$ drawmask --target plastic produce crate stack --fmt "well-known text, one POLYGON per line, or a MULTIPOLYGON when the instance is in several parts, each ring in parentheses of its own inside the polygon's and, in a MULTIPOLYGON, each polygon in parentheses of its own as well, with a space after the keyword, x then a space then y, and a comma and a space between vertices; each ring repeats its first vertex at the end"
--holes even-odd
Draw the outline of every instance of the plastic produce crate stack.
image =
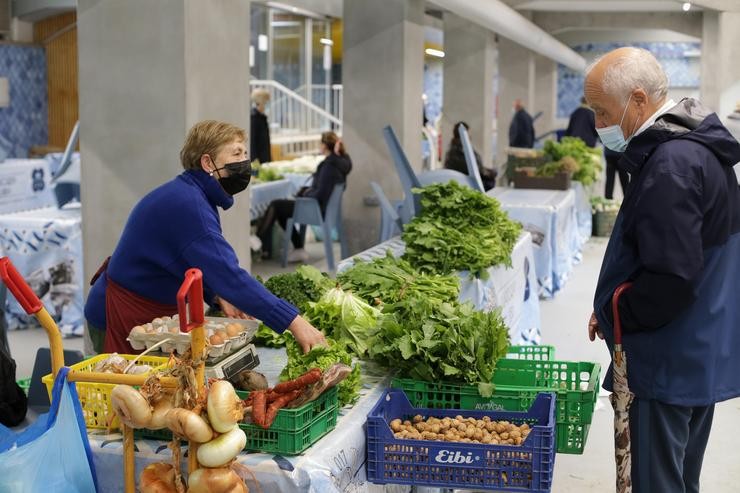
POLYGON ((533 492, 549 492, 551 488, 555 456, 554 441, 554 412, 555 396, 547 393, 540 394, 527 412, 515 412, 427 409, 413 407, 402 391, 392 389, 385 392, 368 416, 367 425, 367 472, 369 481, 378 484, 400 484, 482 490, 533 492), (521 446, 399 439, 395 438, 389 424, 394 419, 409 419, 416 415, 441 418, 461 415, 465 418, 481 419, 486 416, 495 421, 505 420, 515 424, 529 423, 532 431, 521 446))
MULTIPOLYGON (((76 388, 85 418, 85 423, 88 429, 108 429, 109 419, 113 414, 111 400, 111 393, 116 384, 100 383, 76 382, 76 388)), ((110 354, 101 354, 70 366, 73 371, 82 372, 92 372, 97 364, 110 356, 110 354)), ((148 365, 152 368, 152 372, 163 369, 168 364, 168 358, 147 355, 142 357, 136 362, 136 366, 148 365)), ((50 373, 42 378, 42 382, 46 385, 50 400, 54 379, 50 373)), ((139 356, 121 354, 120 356, 129 361, 133 360, 139 356)))
POLYGON ((522 411, 528 409, 539 392, 553 392, 557 395, 556 412, 557 453, 582 454, 587 438, 599 389, 600 364, 584 362, 520 360, 503 359, 498 362, 493 382, 495 386, 492 397, 483 397, 477 385, 435 383, 395 378, 390 386, 404 390, 413 405, 425 408, 522 411))

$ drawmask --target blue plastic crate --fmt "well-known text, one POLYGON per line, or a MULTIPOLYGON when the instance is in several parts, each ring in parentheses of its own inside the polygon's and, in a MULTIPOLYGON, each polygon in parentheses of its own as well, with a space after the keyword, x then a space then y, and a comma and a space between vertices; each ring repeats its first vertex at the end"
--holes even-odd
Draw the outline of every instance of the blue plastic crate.
POLYGON ((541 392, 527 412, 453 410, 413 408, 402 390, 388 389, 367 417, 367 477, 370 482, 381 484, 386 483, 483 490, 530 492, 550 492, 555 458, 555 395, 541 392), (488 416, 492 420, 531 425, 531 432, 521 446, 473 444, 467 443, 396 439, 389 425, 394 418, 409 419, 416 415, 441 418, 460 416, 478 419, 488 416))

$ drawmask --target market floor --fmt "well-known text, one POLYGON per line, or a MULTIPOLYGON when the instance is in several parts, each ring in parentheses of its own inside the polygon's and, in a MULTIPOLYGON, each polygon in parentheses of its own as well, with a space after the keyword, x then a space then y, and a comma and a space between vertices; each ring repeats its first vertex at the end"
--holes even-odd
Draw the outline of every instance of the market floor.
MULTIPOLYGON (((576 267, 564 289, 551 300, 541 302, 541 312, 543 344, 555 345, 557 359, 600 362, 602 366, 602 378, 610 358, 604 342, 589 342, 587 334, 587 321, 591 311, 592 301, 601 262, 606 246, 606 239, 594 238, 584 248, 583 261, 576 267)), ((613 412, 607 398, 608 393, 602 390, 593 419, 587 443, 583 455, 557 454, 552 492, 557 493, 588 493, 614 491, 615 472, 613 445, 613 412)), ((702 493, 730 493, 740 491, 740 452, 734 440, 734 434, 740 421, 740 399, 735 399, 717 405, 712 429, 702 471, 702 493)))
MULTIPOLYGON (((593 238, 585 247, 582 261, 574 270, 563 290, 554 299, 541 302, 543 344, 555 345, 557 359, 599 362, 605 369, 610 358, 603 342, 592 343, 587 339, 586 323, 591 310, 591 304, 599 269, 606 245, 606 239, 593 238)), ((614 491, 614 470, 612 424, 613 415, 606 392, 602 391, 594 416, 585 450, 583 455, 558 454, 556 458, 553 493, 586 493, 614 491)), ((702 478, 702 491, 708 493, 730 493, 740 491, 740 451, 734 441, 734 432, 740 420, 740 398, 717 405, 713 429, 705 457, 702 478)), ((37 348, 49 345, 42 329, 9 332, 9 340, 12 354, 18 363, 18 377, 30 376, 37 348)), ((282 268, 277 260, 253 262, 252 273, 266 277, 281 272, 289 272, 295 268, 295 264, 282 268)), ((320 269, 326 270, 322 244, 309 242, 306 248, 310 256, 310 263, 320 269)), ((82 337, 63 340, 66 349, 82 349, 82 337)))

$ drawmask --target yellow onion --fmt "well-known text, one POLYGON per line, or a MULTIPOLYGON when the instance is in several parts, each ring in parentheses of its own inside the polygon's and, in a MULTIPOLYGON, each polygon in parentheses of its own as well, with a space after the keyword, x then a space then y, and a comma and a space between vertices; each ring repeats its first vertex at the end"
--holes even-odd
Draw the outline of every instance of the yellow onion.
POLYGON ((241 421, 244 415, 242 403, 235 391, 231 383, 225 380, 219 380, 211 384, 208 395, 207 406, 208 417, 213 429, 220 433, 225 433, 231 430, 237 423, 241 421))
POLYGON ((176 493, 175 470, 173 465, 159 462, 148 465, 141 473, 139 481, 139 489, 140 493, 176 493))
POLYGON ((229 463, 242 451, 246 444, 247 438, 245 432, 235 425, 229 432, 220 435, 216 438, 206 443, 199 446, 197 452, 197 458, 200 464, 206 467, 219 467, 229 463))
POLYGON ((132 428, 145 428, 149 426, 152 418, 152 410, 147 400, 137 390, 130 386, 126 385, 116 385, 111 392, 111 402, 114 411, 120 419, 122 423, 132 428))
POLYGON ((167 424, 166 418, 167 414, 173 407, 171 396, 167 395, 162 398, 153 405, 152 417, 149 425, 149 429, 156 430, 166 428, 167 424))
POLYGON ((228 468, 209 469, 205 468, 195 470, 191 473, 188 479, 188 488, 187 493, 249 493, 249 489, 241 478, 235 472, 228 468))
POLYGON ((196 443, 204 443, 210 441, 213 437, 213 431, 206 421, 199 415, 192 411, 181 408, 174 408, 168 411, 165 419, 168 428, 176 434, 196 443))

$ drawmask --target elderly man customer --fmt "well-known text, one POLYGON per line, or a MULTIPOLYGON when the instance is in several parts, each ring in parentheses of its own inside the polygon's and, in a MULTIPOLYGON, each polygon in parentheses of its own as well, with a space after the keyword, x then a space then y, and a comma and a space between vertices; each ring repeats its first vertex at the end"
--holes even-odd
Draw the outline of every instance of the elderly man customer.
MULTIPOLYGON (((591 340, 597 335, 613 345, 613 315, 610 301, 617 286, 628 281, 634 284, 621 299, 618 308, 625 333, 623 346, 628 358, 628 383, 636 398, 630 411, 633 492, 698 492, 701 466, 711 427, 715 403, 740 396, 740 302, 740 190, 732 168, 740 159, 740 145, 713 113, 693 98, 676 102, 667 98, 667 78, 660 64, 648 51, 626 47, 607 54, 586 70, 585 97, 594 111, 597 131, 606 148, 624 153, 617 166, 630 173, 632 181, 621 208, 601 267, 589 329, 591 340)), ((610 370, 604 381, 608 389, 612 378, 610 370)))

